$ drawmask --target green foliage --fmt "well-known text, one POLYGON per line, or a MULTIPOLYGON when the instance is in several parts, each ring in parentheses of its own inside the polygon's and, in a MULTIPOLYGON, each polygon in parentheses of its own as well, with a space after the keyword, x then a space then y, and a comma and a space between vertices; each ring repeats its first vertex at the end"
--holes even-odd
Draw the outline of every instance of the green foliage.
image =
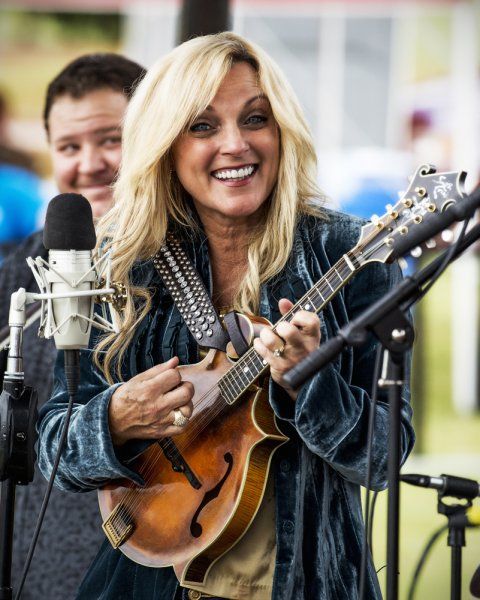
POLYGON ((30 11, 10 10, 0 11, 0 29, 2 45, 20 44, 22 45, 49 46, 70 42, 76 44, 83 42, 99 41, 113 43, 118 43, 121 35, 122 21, 122 16, 118 14, 59 12, 42 13, 30 11))

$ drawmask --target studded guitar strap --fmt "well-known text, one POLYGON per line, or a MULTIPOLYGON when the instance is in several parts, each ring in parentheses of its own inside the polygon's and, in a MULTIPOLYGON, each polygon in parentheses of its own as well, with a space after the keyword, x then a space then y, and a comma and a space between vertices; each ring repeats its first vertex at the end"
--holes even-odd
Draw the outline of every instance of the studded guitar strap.
POLYGON ((154 265, 160 275, 165 286, 171 295, 176 306, 194 338, 200 346, 225 351, 226 346, 230 339, 228 333, 223 329, 222 325, 205 287, 198 273, 180 244, 170 232, 165 242, 153 259, 154 265))

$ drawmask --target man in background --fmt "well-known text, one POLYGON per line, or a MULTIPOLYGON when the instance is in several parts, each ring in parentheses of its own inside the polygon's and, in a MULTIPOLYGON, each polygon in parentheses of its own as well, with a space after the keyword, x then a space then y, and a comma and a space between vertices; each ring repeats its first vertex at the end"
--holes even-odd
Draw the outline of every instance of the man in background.
MULTIPOLYGON (((48 86, 44 110, 44 122, 49 145, 55 182, 60 192, 79 193, 89 199, 95 220, 106 213, 112 205, 112 184, 120 164, 121 154, 121 126, 126 107, 138 81, 144 76, 144 70, 139 65, 119 55, 106 53, 86 55, 75 60, 66 66, 48 86)), ((95 494, 66 494, 54 488, 51 497, 35 553, 22 596, 24 600, 43 598, 51 600, 66 600, 74 597, 81 578, 94 556, 94 551, 103 537, 100 518, 95 494)), ((0 270, 0 327, 7 325, 11 294, 21 286, 30 291, 38 291, 33 275, 25 261, 27 256, 48 258, 43 245, 43 231, 38 231, 26 239, 5 261, 0 270)), ((46 486, 42 476, 37 471, 33 484, 17 488, 12 577, 14 592, 17 588, 46 486)), ((56 352, 53 341, 37 338, 38 322, 24 332, 24 357, 25 383, 37 389, 40 406, 47 400, 51 392, 53 368, 56 352)))

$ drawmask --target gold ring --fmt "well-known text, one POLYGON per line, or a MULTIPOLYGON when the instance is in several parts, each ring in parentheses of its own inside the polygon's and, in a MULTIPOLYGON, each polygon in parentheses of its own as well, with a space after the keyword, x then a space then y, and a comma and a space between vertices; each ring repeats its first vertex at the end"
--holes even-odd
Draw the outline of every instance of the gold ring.
POLYGON ((174 426, 180 427, 184 427, 188 422, 189 418, 184 415, 183 414, 179 409, 174 409, 174 420, 172 424, 174 426))
POLYGON ((285 348, 285 344, 282 344, 284 345, 280 348, 278 348, 273 351, 273 355, 277 358, 281 357, 283 355, 285 348))

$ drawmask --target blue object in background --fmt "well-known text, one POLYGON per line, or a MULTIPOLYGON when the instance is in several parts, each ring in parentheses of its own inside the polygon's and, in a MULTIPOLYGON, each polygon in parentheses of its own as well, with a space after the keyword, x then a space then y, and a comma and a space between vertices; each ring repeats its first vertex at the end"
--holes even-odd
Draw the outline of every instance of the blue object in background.
POLYGON ((388 186, 383 184, 382 181, 372 178, 364 178, 359 184, 356 190, 346 198, 342 198, 342 204, 349 213, 363 218, 370 219, 373 214, 380 216, 384 214, 386 205, 390 204, 394 205, 398 199, 398 193, 393 184, 388 186))
MULTIPOLYGON (((343 199, 342 205, 346 211, 359 217, 370 219, 374 214, 381 216, 385 213, 387 204, 395 205, 399 198, 398 193, 398 188, 394 190, 394 182, 385 183, 380 179, 370 177, 366 177, 360 181, 356 190, 347 198, 343 199)), ((416 271, 417 264, 417 260, 409 254, 398 260, 404 275, 409 275, 416 271)))
POLYGON ((40 192, 40 180, 35 174, 21 167, 4 164, 0 166, 0 263, 8 252, 17 244, 40 227, 40 220, 43 213, 44 202, 40 192))

